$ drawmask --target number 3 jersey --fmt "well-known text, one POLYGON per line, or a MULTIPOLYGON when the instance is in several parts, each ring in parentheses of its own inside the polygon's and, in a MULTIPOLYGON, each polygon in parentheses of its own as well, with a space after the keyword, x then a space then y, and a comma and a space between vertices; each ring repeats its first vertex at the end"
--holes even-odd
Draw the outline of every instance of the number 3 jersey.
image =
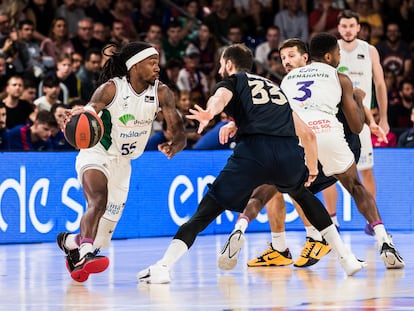
POLYGON ((324 132, 328 132, 334 127, 338 127, 343 131, 342 125, 338 120, 336 116, 338 112, 342 94, 342 89, 339 80, 336 68, 324 63, 314 62, 304 67, 297 68, 289 72, 282 81, 281 88, 286 95, 292 108, 307 125, 314 130, 315 133, 324 132))
POLYGON ((117 156, 121 155, 128 158, 133 159, 137 158, 143 153, 151 132, 153 122, 158 110, 159 104, 157 94, 159 80, 155 81, 154 85, 149 85, 147 89, 141 93, 137 94, 125 77, 112 79, 116 86, 116 93, 111 103, 107 105, 102 112, 101 116, 105 129, 104 136, 100 143, 107 151, 110 155, 117 156))
POLYGON ((343 124, 338 120, 337 115, 342 95, 342 88, 340 84, 337 72, 335 68, 324 63, 314 62, 309 65, 293 70, 286 75, 282 81, 281 87, 288 98, 292 108, 307 125, 313 130, 317 137, 318 153, 318 159, 322 165, 323 171, 326 176, 343 173, 348 170, 355 160, 352 152, 345 138, 343 124))

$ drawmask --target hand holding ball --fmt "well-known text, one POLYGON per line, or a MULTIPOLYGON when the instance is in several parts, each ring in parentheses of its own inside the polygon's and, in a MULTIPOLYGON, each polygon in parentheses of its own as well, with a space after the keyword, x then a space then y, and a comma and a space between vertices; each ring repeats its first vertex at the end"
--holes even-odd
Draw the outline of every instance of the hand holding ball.
POLYGON ((102 121, 98 115, 93 111, 89 110, 85 110, 80 113, 72 116, 70 120, 66 124, 64 131, 65 138, 71 145, 77 149, 85 149, 90 148, 96 145, 102 138, 104 133, 104 129, 102 121))

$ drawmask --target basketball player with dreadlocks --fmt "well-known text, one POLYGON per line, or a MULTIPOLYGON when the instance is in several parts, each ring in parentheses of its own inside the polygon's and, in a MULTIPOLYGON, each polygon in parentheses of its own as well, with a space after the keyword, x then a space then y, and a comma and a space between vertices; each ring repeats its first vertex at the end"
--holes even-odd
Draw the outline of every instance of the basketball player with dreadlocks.
POLYGON ((104 135, 100 143, 91 148, 81 150, 76 159, 76 170, 82 186, 87 205, 87 209, 81 219, 79 234, 63 232, 58 235, 57 242, 66 255, 66 263, 73 279, 79 282, 85 282, 91 273, 103 272, 109 265, 109 258, 97 255, 100 249, 109 245, 112 235, 121 216, 128 195, 131 172, 131 160, 138 158, 143 152, 150 135, 153 121, 161 108, 170 134, 169 141, 158 145, 158 149, 170 159, 177 153, 185 148, 186 142, 183 123, 175 108, 174 95, 168 87, 159 81, 159 57, 156 49, 144 42, 132 42, 122 47, 119 52, 113 52, 103 68, 100 79, 100 86, 96 89, 87 105, 71 112, 72 116, 88 109, 99 113, 105 128, 104 135))

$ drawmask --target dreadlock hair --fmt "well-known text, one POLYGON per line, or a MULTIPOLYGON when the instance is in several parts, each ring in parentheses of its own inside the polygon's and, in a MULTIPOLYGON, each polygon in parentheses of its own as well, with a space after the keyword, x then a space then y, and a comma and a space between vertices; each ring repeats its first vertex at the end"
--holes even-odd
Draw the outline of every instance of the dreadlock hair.
POLYGON ((153 46, 145 42, 135 41, 136 42, 131 42, 123 46, 119 50, 119 46, 116 44, 110 44, 106 46, 102 52, 106 56, 110 56, 110 57, 102 69, 99 79, 99 84, 105 83, 107 81, 112 78, 126 76, 129 81, 129 73, 126 66, 126 61, 136 54, 145 49, 153 46), (106 54, 105 51, 110 48, 113 48, 115 45, 116 51, 106 54))

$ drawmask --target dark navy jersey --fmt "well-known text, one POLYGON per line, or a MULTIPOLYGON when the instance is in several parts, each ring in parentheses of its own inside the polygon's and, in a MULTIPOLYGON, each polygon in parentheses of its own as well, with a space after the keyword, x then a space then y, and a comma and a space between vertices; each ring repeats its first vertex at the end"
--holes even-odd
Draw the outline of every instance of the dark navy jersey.
POLYGON ((254 135, 264 135, 280 137, 296 137, 292 113, 290 106, 286 97, 278 86, 271 81, 262 77, 244 72, 240 72, 225 79, 215 86, 213 93, 220 87, 224 87, 233 93, 233 97, 225 109, 225 112, 233 117, 238 128, 238 137, 254 135))

